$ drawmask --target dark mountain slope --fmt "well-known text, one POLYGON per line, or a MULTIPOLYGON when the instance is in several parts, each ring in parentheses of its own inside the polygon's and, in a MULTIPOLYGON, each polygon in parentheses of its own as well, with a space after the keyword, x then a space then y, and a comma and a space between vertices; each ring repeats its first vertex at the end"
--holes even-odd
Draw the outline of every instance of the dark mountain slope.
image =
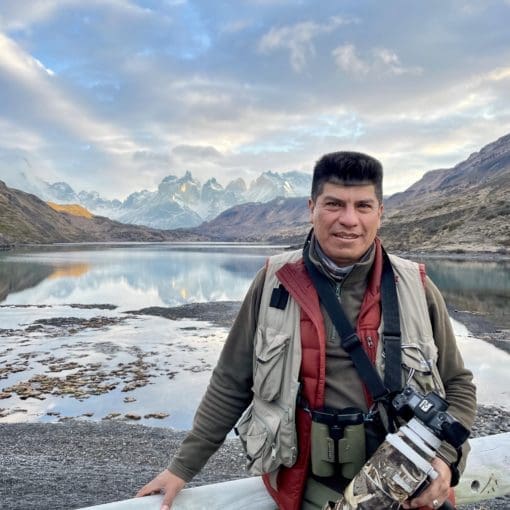
POLYGON ((510 135, 506 135, 485 147, 451 169, 434 170, 425 174, 422 179, 403 192, 391 196, 385 203, 385 217, 381 234, 388 246, 399 249, 413 249, 461 251, 505 251, 510 249, 510 135))
POLYGON ((310 226, 307 199, 303 197, 295 197, 291 198, 277 198, 265 203, 249 203, 236 206, 225 211, 212 221, 204 223, 192 231, 203 235, 207 235, 216 240, 233 241, 263 241, 267 242, 288 241, 297 238, 301 239, 303 234, 310 226))

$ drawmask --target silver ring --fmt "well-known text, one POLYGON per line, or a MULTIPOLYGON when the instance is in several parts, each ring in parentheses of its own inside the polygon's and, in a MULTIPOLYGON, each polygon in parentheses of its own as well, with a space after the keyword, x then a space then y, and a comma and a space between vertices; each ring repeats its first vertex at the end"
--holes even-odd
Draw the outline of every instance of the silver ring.
POLYGON ((435 498, 432 502, 432 507, 435 509, 439 508, 440 504, 438 500, 436 499, 435 498))

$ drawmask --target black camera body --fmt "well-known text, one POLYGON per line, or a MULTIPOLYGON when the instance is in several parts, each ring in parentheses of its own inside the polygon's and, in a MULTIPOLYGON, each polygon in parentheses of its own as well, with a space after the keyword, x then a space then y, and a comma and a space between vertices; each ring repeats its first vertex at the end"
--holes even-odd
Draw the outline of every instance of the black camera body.
POLYGON ((424 424, 436 437, 447 442, 454 447, 458 448, 465 442, 471 432, 447 412, 448 405, 450 404, 435 392, 429 392, 424 396, 410 386, 406 386, 392 401, 392 405, 398 415, 408 422, 412 418, 416 418, 424 424))

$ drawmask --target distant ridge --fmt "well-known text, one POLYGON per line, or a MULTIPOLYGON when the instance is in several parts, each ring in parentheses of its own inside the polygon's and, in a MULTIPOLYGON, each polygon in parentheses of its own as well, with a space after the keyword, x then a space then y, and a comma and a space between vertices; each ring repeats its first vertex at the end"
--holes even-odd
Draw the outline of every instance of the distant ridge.
POLYGON ((393 195, 385 202, 386 206, 394 210, 404 207, 423 205, 439 197, 451 194, 458 194, 464 190, 471 191, 488 187, 492 190, 500 184, 508 186, 510 163, 510 133, 485 146, 478 152, 473 153, 464 161, 449 169, 439 169, 426 172, 421 179, 404 191, 393 195))
POLYGON ((67 182, 57 182, 50 184, 34 176, 30 176, 25 173, 8 173, 5 180, 8 186, 34 194, 43 200, 57 204, 78 204, 97 216, 104 216, 124 223, 140 225, 161 229, 190 228, 211 220, 232 206, 252 202, 267 202, 279 196, 289 197, 308 196, 311 183, 311 174, 296 171, 280 172, 265 171, 248 184, 240 177, 230 181, 224 188, 214 176, 203 183, 194 177, 189 170, 182 176, 168 175, 162 179, 155 191, 145 189, 133 192, 124 201, 104 199, 97 191, 82 191, 77 194, 67 182))

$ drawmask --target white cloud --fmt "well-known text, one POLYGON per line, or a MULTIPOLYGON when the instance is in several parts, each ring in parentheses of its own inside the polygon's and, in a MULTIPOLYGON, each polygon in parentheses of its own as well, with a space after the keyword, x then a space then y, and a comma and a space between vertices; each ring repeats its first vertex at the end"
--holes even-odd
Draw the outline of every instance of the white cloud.
POLYGON ((15 0, 3 0, 1 8, 2 15, 0 18, 0 28, 4 30, 23 30, 29 28, 32 24, 47 21, 57 9, 71 5, 74 0, 28 0, 24 2, 20 2, 15 0))
POLYGON ((172 154, 180 158, 185 162, 188 162, 192 160, 197 160, 201 162, 205 160, 212 161, 218 160, 222 158, 222 154, 218 150, 211 146, 183 145, 177 145, 172 150, 172 154))
MULTIPOLYGON (((346 148, 368 151, 384 160, 388 171, 387 188, 397 191, 428 169, 452 164, 510 130, 510 35, 506 22, 509 5, 493 1, 480 8, 474 2, 446 0, 440 4, 416 4, 395 0, 393 14, 381 3, 272 0, 229 0, 225 2, 166 0, 143 2, 132 0, 1 0, 0 11, 0 154, 25 155, 35 165, 78 189, 92 188, 113 196, 156 186, 166 174, 192 170, 195 178, 253 176, 264 170, 310 169, 321 153, 346 148)), ((0 177, 8 160, 0 158, 0 177)))
POLYGON ((48 122, 56 128, 73 133, 81 139, 86 140, 103 145, 105 149, 114 153, 123 153, 137 148, 122 130, 101 119, 94 118, 92 114, 80 106, 76 99, 68 95, 53 79, 53 73, 37 60, 30 56, 13 41, 0 33, 0 69, 10 77, 11 82, 16 83, 18 88, 17 93, 25 95, 26 100, 34 104, 43 106, 35 111, 39 121, 48 122))
POLYGON ((393 74, 398 75, 406 74, 417 75, 421 74, 424 69, 418 66, 410 67, 404 67, 401 63, 399 58, 395 52, 386 48, 373 48, 374 61, 373 68, 381 68, 393 74))
POLYGON ((370 65, 362 60, 357 54, 355 47, 351 44, 347 44, 335 48, 332 53, 338 67, 347 72, 357 75, 366 75, 370 70, 370 65))
POLYGON ((398 56, 394 51, 383 47, 373 48, 365 58, 360 57, 354 44, 346 44, 337 47, 331 52, 338 67, 347 73, 355 75, 366 75, 372 72, 385 73, 396 75, 411 74, 417 75, 422 73, 423 69, 419 66, 406 68, 402 65, 398 56))
POLYGON ((45 67, 44 64, 37 59, 34 58, 34 62, 45 72, 50 76, 54 76, 55 75, 54 71, 49 68, 45 67))
MULTIPOLYGON (((82 0, 24 0, 21 2, 18 0, 3 0, 0 9, 0 30, 29 30, 31 26, 48 21, 59 13, 71 9, 82 6, 83 4, 82 0)), ((116 10, 128 11, 142 13, 147 12, 147 10, 140 7, 130 0, 88 0, 89 7, 107 7, 116 10)))
POLYGON ((0 118, 1 148, 8 150, 19 150, 29 153, 37 150, 44 145, 44 138, 38 131, 27 127, 23 127, 12 121, 0 118))
POLYGON ((299 73, 305 68, 307 61, 315 55, 316 50, 313 42, 315 38, 321 34, 330 32, 344 24, 353 22, 337 16, 328 19, 330 20, 323 24, 310 21, 303 22, 288 26, 274 27, 259 40, 258 50, 262 53, 268 54, 277 49, 287 49, 290 53, 290 60, 293 70, 299 73))

